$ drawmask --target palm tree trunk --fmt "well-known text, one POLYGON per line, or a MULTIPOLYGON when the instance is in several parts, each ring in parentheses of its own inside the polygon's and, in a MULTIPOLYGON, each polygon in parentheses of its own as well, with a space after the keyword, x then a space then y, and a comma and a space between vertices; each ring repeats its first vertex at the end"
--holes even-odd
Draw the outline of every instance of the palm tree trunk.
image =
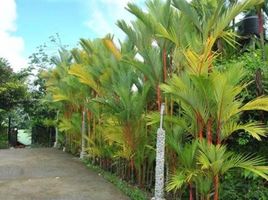
POLYGON ((217 175, 215 175, 214 180, 214 191, 215 189, 214 196, 214 200, 218 200, 219 198, 219 176, 217 175))
POLYGON ((190 183, 189 186, 189 200, 193 200, 193 192, 192 183, 190 183))
POLYGON ((212 144, 212 120, 211 117, 208 121, 207 128, 207 138, 208 144, 212 144))
POLYGON ((146 177, 145 183, 147 188, 150 188, 151 187, 150 182, 151 172, 150 167, 152 166, 149 165, 149 161, 147 161, 146 177))
POLYGON ((263 20, 263 15, 262 10, 260 7, 258 10, 258 14, 259 30, 260 39, 261 43, 262 55, 263 60, 265 60, 264 44, 264 35, 263 20))
POLYGON ((201 118, 198 113, 197 115, 196 113, 197 126, 198 130, 198 137, 201 141, 203 138, 203 127, 204 129, 203 124, 201 118))
POLYGON ((216 143, 217 145, 221 144, 220 129, 221 131, 221 124, 220 120, 218 120, 216 134, 216 143))
POLYGON ((161 100, 162 102, 161 93, 160 86, 158 83, 157 87, 156 91, 157 89, 157 101, 158 111, 162 110, 161 109, 161 100))
POLYGON ((134 160, 135 159, 131 158, 130 165, 131 177, 130 178, 131 182, 133 182, 134 184, 135 180, 134 181, 135 177, 134 178, 135 174, 134 176, 135 172, 134 160))
POLYGON ((195 199, 198 200, 199 199, 198 186, 196 183, 195 188, 195 199))

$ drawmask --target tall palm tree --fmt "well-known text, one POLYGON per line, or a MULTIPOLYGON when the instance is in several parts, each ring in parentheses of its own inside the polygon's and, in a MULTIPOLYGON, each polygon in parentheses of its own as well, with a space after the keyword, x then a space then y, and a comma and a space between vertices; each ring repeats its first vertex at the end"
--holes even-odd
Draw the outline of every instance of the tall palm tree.
POLYGON ((164 38, 157 37, 156 33, 157 35, 155 24, 147 22, 144 19, 152 20, 153 22, 158 21, 165 29, 169 29, 173 24, 173 20, 175 20, 173 7, 171 6, 171 2, 170 0, 163 2, 159 0, 155 0, 146 2, 148 12, 145 18, 143 11, 136 5, 132 3, 129 3, 127 9, 129 11, 137 17, 137 20, 130 25, 132 26, 127 25, 124 20, 118 21, 118 26, 128 35, 128 40, 132 42, 137 52, 143 59, 143 63, 135 63, 135 66, 145 75, 145 80, 149 80, 153 86, 155 90, 157 100, 156 102, 159 111, 160 109, 161 101, 163 101, 159 85, 167 80, 169 76, 172 71, 172 61, 171 54, 174 46, 172 42, 164 38))
MULTIPOLYGON (((245 74, 240 66, 236 65, 223 72, 215 69, 209 76, 193 75, 186 73, 181 74, 180 76, 174 76, 165 84, 161 86, 164 92, 172 95, 175 101, 182 107, 185 118, 191 119, 189 126, 194 126, 195 133, 193 135, 201 140, 205 134, 209 144, 215 143, 219 145, 231 135, 239 130, 243 130, 255 138, 259 140, 261 136, 265 136, 267 131, 266 127, 260 123, 255 121, 243 123, 240 122, 239 117, 243 111, 252 110, 268 110, 268 97, 261 97, 244 104, 243 99, 239 96, 241 92, 249 83, 243 83, 243 79, 245 74)), ((215 180, 215 196, 217 196, 219 176, 214 176, 215 180)))
POLYGON ((166 94, 171 94, 176 102, 182 106, 184 113, 188 118, 195 119, 191 123, 196 127, 194 136, 201 139, 206 131, 210 144, 213 141, 218 144, 227 139, 230 135, 238 130, 244 130, 253 137, 260 140, 260 136, 264 136, 266 132, 266 127, 257 122, 251 122, 243 124, 239 123, 239 117, 243 111, 252 110, 261 110, 268 111, 268 97, 264 96, 243 104, 243 99, 239 96, 241 92, 250 83, 243 83, 245 76, 244 70, 238 65, 236 65, 223 72, 215 69, 209 76, 190 75, 184 72, 181 76, 174 76, 167 84, 163 84, 161 87, 166 94))
MULTIPOLYGON (((62 115, 60 115, 60 122, 59 126, 66 127, 68 120, 72 121, 72 115, 76 113, 81 113, 78 115, 82 115, 84 105, 88 96, 86 87, 80 84, 76 77, 69 75, 68 71, 72 63, 73 58, 69 51, 63 49, 59 53, 60 57, 53 58, 53 62, 57 66, 49 71, 44 73, 43 76, 46 81, 47 90, 52 96, 52 101, 61 104, 64 108, 62 115)), ((77 132, 80 133, 84 129, 68 129, 60 128, 65 130, 65 132, 69 134, 70 146, 71 144, 71 137, 76 136, 78 143, 82 137, 78 136, 77 132)), ((81 128, 84 121, 82 116, 80 123, 81 123, 81 128)), ((76 122, 80 118, 73 118, 76 122)), ((69 122, 69 126, 73 125, 69 122)))
MULTIPOLYGON (((134 67, 132 69, 119 59, 114 66, 110 65, 113 70, 111 76, 111 81, 109 85, 109 91, 105 96, 99 97, 96 100, 107 108, 112 115, 117 119, 117 124, 122 127, 123 141, 124 151, 129 153, 126 158, 126 159, 130 161, 130 167, 134 169, 134 160, 137 159, 138 151, 136 151, 137 146, 143 144, 146 146, 146 143, 142 143, 144 138, 146 142, 146 134, 143 132, 145 127, 143 116, 147 101, 147 97, 150 87, 149 83, 141 84, 139 77, 135 72, 134 67), (136 89, 132 88, 135 86, 136 89)), ((143 162, 138 162, 141 164, 143 162)))

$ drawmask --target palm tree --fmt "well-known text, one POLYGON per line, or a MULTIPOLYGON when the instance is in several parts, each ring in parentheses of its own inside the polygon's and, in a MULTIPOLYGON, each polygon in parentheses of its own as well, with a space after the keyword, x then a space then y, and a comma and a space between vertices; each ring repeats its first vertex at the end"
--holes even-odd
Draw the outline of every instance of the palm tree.
POLYGON ((260 97, 247 103, 243 103, 243 99, 239 96, 241 92, 249 83, 243 83, 245 76, 244 70, 238 65, 236 65, 225 71, 214 70, 209 77, 192 75, 185 73, 180 76, 174 76, 167 84, 163 84, 161 87, 166 94, 171 94, 176 102, 181 105, 184 111, 184 115, 191 119, 198 119, 191 122, 191 123, 195 128, 195 137, 203 138, 204 133, 206 130, 209 143, 214 141, 218 144, 225 140, 233 133, 238 130, 244 130, 252 136, 259 140, 260 140, 260 136, 264 136, 266 132, 266 128, 258 122, 251 122, 243 124, 239 123, 239 117, 243 111, 252 110, 261 110, 268 111, 268 97, 260 97), (213 132, 215 135, 211 136, 213 132))
POLYGON ((227 10, 223 0, 217 1, 193 1, 189 3, 185 0, 173 0, 173 6, 177 9, 173 22, 169 28, 165 28, 160 22, 151 17, 140 9, 134 8, 132 12, 135 12, 136 16, 144 22, 148 27, 154 27, 157 36, 165 38, 174 43, 175 47, 173 56, 175 64, 178 69, 184 68, 191 73, 199 73, 197 74, 208 72, 212 65, 213 59, 216 54, 212 51, 213 47, 220 37, 232 45, 234 41, 234 34, 231 29, 226 29, 234 17, 236 16, 244 10, 251 8, 256 5, 261 4, 264 0, 248 0, 231 4, 227 10), (209 8, 211 9, 204 9, 209 8))
POLYGON ((201 169, 206 171, 206 172, 211 174, 214 178, 215 183, 214 184, 214 200, 219 200, 219 176, 234 168, 238 168, 247 170, 256 174, 267 180, 268 180, 268 167, 263 165, 267 164, 263 158, 250 155, 241 155, 230 152, 228 152, 226 146, 222 145, 216 145, 208 144, 202 140, 199 145, 198 163, 201 169))
MULTIPOLYGON (((169 29, 173 25, 174 15, 174 10, 172 6, 170 0, 163 2, 159 0, 155 0, 151 1, 147 1, 148 14, 145 15, 141 9, 136 5, 129 2, 127 10, 136 16, 137 20, 130 25, 132 26, 127 25, 124 20, 118 21, 118 26, 126 33, 128 37, 127 39, 132 42, 138 54, 143 58, 143 62, 135 62, 134 66, 144 74, 146 80, 150 81, 155 90, 156 96, 156 100, 158 111, 160 111, 160 109, 162 98, 161 92, 159 86, 161 83, 165 82, 172 71, 172 65, 171 67, 172 59, 170 56, 174 47, 173 43, 168 40, 164 38, 157 37, 156 33, 157 34, 155 25, 147 21, 158 21, 164 28, 169 29)), ((166 105, 168 100, 165 100, 166 105)))
MULTIPOLYGON (((123 141, 124 142, 123 147, 124 153, 128 152, 125 158, 130 161, 130 167, 134 170, 134 161, 137 156, 139 151, 136 151, 137 146, 143 144, 146 146, 146 143, 143 143, 143 138, 146 142, 146 136, 143 131, 145 130, 145 122, 143 119, 143 115, 147 100, 147 95, 150 88, 149 83, 141 85, 139 78, 133 69, 131 69, 119 60, 115 66, 111 66, 113 70, 111 75, 112 79, 109 85, 110 92, 109 92, 104 96, 96 98, 97 101, 103 105, 108 109, 108 113, 115 117, 118 125, 122 127, 123 141), (132 89, 135 85, 136 90, 132 89)), ((142 164, 141 160, 139 163, 142 164)), ((141 166, 137 166, 138 168, 141 166)))
MULTIPOLYGON (((179 189, 186 184, 189 185, 190 190, 189 199, 193 199, 192 185, 194 182, 197 186, 204 187, 201 185, 206 184, 210 185, 209 179, 205 179, 210 177, 214 177, 215 184, 214 189, 214 200, 219 200, 219 195, 218 191, 219 187, 219 176, 224 174, 228 171, 235 168, 246 169, 244 170, 250 171, 262 177, 267 180, 268 167, 263 165, 265 165, 265 160, 260 157, 255 157, 248 155, 241 155, 237 154, 227 151, 226 146, 222 145, 217 145, 209 144, 203 140, 199 142, 196 140, 191 143, 185 145, 180 153, 181 160, 181 164, 177 171, 172 175, 167 188, 168 191, 175 190, 179 189), (200 179, 202 181, 200 184, 200 179)), ((205 195, 201 193, 201 198, 204 198, 209 199, 210 194, 205 194, 205 195)), ((206 192, 211 192, 207 187, 206 192)))
MULTIPOLYGON (((76 137, 77 142, 82 139, 83 148, 84 148, 83 137, 78 137, 77 133, 81 133, 81 135, 85 135, 81 132, 83 129, 70 128, 72 124, 71 122, 72 118, 75 113, 80 113, 79 115, 83 116, 82 111, 83 113, 83 108, 87 98, 87 88, 79 83, 76 77, 69 75, 68 71, 72 63, 72 56, 69 51, 63 49, 59 52, 60 58, 53 58, 53 62, 57 66, 49 71, 44 73, 43 76, 46 80, 47 91, 52 94, 51 99, 54 103, 60 103, 64 108, 63 112, 59 120, 60 122, 59 127, 65 127, 68 125, 69 129, 67 128, 60 128, 61 130, 65 130, 66 133, 69 134, 70 146, 71 144, 72 137, 76 137), (69 119, 70 120, 70 124, 67 123, 69 119)), ((83 126, 84 120, 82 116, 80 123, 82 128, 83 126)), ((76 117, 72 120, 79 121, 80 119, 76 117)))
MULTIPOLYGON (((196 129, 190 133, 196 137, 203 138, 205 131, 208 142, 211 143, 216 139, 218 143, 227 138, 219 133, 222 129, 223 107, 235 102, 233 102, 239 93, 244 87, 236 88, 235 84, 230 84, 230 88, 224 87, 224 84, 220 85, 212 85, 225 79, 226 74, 220 77, 215 73, 214 80, 211 78, 212 64, 217 54, 211 50, 219 38, 222 38, 232 45, 234 34, 230 29, 226 29, 232 19, 242 11, 262 2, 253 0, 233 3, 230 8, 226 9, 223 1, 194 1, 191 3, 181 0, 174 0, 173 4, 176 9, 169 12, 174 20, 167 26, 161 20, 161 9, 154 9, 159 6, 159 1, 152 1, 146 4, 150 5, 149 12, 145 12, 133 4, 128 4, 128 10, 136 16, 145 26, 149 27, 153 38, 163 38, 175 45, 173 57, 177 72, 186 71, 183 75, 179 75, 179 78, 173 78, 162 88, 173 97, 178 104, 182 106, 184 112, 184 116, 191 120, 190 128, 196 129), (216 136, 217 137, 213 138, 214 128, 217 127, 216 136), (225 92, 231 92, 230 97, 225 97, 225 92), (167 88, 171 85, 176 85, 179 87, 167 88), (205 5, 211 9, 198 9, 205 8, 205 5), (188 74, 193 74, 193 76, 188 76, 188 74), (215 91, 217 96, 213 96, 215 91), (182 34, 181 30, 186 33, 182 34), (217 120, 217 125, 214 124, 217 120)), ((231 133, 235 130, 243 129, 247 130, 250 134, 259 139, 259 135, 264 135, 265 130, 261 125, 256 122, 242 125, 237 123, 233 126, 225 126, 224 130, 233 127, 234 129, 230 131, 230 129, 225 131, 231 133)), ((132 41, 143 41, 135 39, 136 31, 120 22, 120 27, 126 32, 132 41)), ((227 121, 242 112, 243 108, 239 109, 229 117, 227 121)), ((258 108, 253 106, 255 102, 249 103, 247 109, 266 109, 264 108, 258 108)), ((141 71, 146 74, 147 67, 140 66, 141 71)), ((255 101, 265 102, 266 98, 255 101)), ((170 17, 168 13, 167 18, 170 17)), ((241 106, 241 104, 236 105, 241 106)))
POLYGON ((175 190, 179 189, 186 184, 189 188, 189 200, 193 200, 194 196, 193 191, 193 184, 195 181, 196 177, 201 175, 202 171, 202 170, 197 167, 197 159, 198 141, 196 140, 189 143, 184 144, 186 145, 181 144, 179 148, 175 148, 178 154, 179 162, 179 166, 176 171, 171 177, 167 186, 167 191, 175 190))
MULTIPOLYGON (((231 135, 239 130, 243 130, 260 141, 260 136, 265 136, 267 129, 264 125, 254 121, 242 124, 239 120, 239 117, 243 111, 252 110, 268 110, 268 97, 261 97, 244 104, 243 101, 239 96, 241 92, 249 83, 243 83, 243 79, 245 74, 240 66, 236 65, 225 71, 214 70, 209 76, 192 75, 184 72, 181 76, 174 76, 165 84, 161 86, 164 92, 172 95, 174 99, 183 109, 184 117, 191 119, 189 126, 193 126, 195 131, 194 136, 202 140, 204 133, 207 132, 206 136, 209 144, 215 143, 219 145, 231 135)), ((215 188, 218 188, 218 177, 214 175, 215 181, 215 188)), ((215 193, 215 197, 219 194, 215 193)))
POLYGON ((145 129, 146 127, 143 114, 147 99, 148 94, 150 87, 149 83, 143 84, 138 73, 136 73, 135 68, 128 66, 122 61, 122 57, 134 58, 134 54, 130 43, 122 43, 120 51, 114 44, 111 37, 109 36, 101 40, 96 40, 92 42, 87 40, 81 40, 82 51, 74 49, 73 54, 76 61, 69 70, 69 74, 76 76, 80 82, 88 87, 93 95, 87 104, 92 116, 92 113, 98 116, 98 126, 93 124, 92 131, 95 133, 87 138, 90 145, 87 150, 98 156, 110 157, 106 153, 105 148, 110 150, 109 152, 118 157, 126 159, 130 161, 130 166, 134 171, 134 163, 140 174, 139 176, 141 184, 145 176, 140 172, 142 171, 143 161, 147 157, 142 153, 151 151, 147 148, 149 140, 145 129), (102 106, 101 113, 95 108, 102 106), (111 131, 113 126, 117 131, 111 131), (134 151, 139 145, 139 151, 134 151), (118 130, 121 126, 121 131, 118 130))

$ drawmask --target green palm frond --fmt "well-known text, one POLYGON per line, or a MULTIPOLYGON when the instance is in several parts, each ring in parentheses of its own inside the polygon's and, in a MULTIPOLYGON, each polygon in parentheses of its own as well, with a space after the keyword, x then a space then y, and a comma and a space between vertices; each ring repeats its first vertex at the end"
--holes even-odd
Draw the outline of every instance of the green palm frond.
POLYGON ((202 28, 199 21, 199 17, 197 13, 193 7, 192 8, 191 4, 184 0, 173 0, 173 5, 178 9, 186 16, 190 19, 195 26, 199 31, 202 31, 202 28))
POLYGON ((210 145, 203 141, 199 144, 200 149, 200 153, 198 157, 198 163, 200 164, 201 168, 201 169, 211 171, 212 174, 215 175, 219 174, 223 174, 229 170, 235 168, 245 169, 254 173, 258 175, 267 180, 268 176, 267 177, 268 171, 268 167, 264 166, 266 162, 264 158, 256 156, 235 154, 231 152, 228 152, 226 146, 215 145, 211 144, 210 145))
POLYGON ((176 190, 180 189, 183 185, 188 184, 194 182, 195 178, 199 176, 204 173, 197 167, 196 163, 198 146, 198 141, 193 141, 193 142, 185 144, 186 145, 180 144, 183 147, 177 147, 178 156, 179 162, 178 168, 174 174, 172 174, 168 184, 166 188, 168 190, 166 191, 176 190))
POLYGON ((173 190, 177 190, 181 188, 186 182, 186 178, 184 173, 181 171, 177 171, 177 173, 171 176, 171 177, 167 186, 166 185, 166 189, 168 192, 173 190))
MULTIPOLYGON (((180 117, 176 116, 173 116, 167 115, 165 117, 165 123, 170 124, 168 123, 179 126, 184 129, 187 130, 188 123, 186 122, 185 118, 180 117)), ((158 124, 156 125, 160 124, 160 117, 159 112, 152 112, 146 115, 147 122, 147 126, 148 126, 156 124, 158 124)))
POLYGON ((255 110, 259 110, 268 111, 268 97, 266 96, 261 96, 263 97, 259 97, 247 103, 243 106, 240 108, 239 109, 240 112, 243 111, 255 110))
POLYGON ((244 131, 250 135, 254 138, 260 141, 261 139, 261 137, 266 137, 268 132, 267 127, 263 124, 256 122, 251 122, 243 124, 237 124, 237 123, 233 121, 229 121, 223 125, 221 137, 223 141, 226 137, 227 138, 233 133, 240 130, 240 131, 244 131))
MULTIPOLYGON (((217 17, 217 23, 214 23, 215 27, 213 27, 213 37, 216 38, 220 37, 224 30, 230 23, 232 19, 233 19, 239 14, 243 11, 253 7, 254 6, 263 3, 263 0, 242 0, 244 1, 239 1, 235 3, 229 8, 224 11, 218 19, 217 17)), ((218 12, 221 12, 222 9, 218 9, 218 12)), ((219 4, 218 6, 223 6, 219 4)))
POLYGON ((94 78, 91 73, 87 69, 84 65, 78 64, 73 64, 69 70, 68 72, 70 75, 74 75, 74 76, 78 77, 79 81, 82 83, 87 85, 95 91, 98 92, 99 90, 98 86, 94 79, 94 78))
POLYGON ((78 113, 73 113, 71 116, 71 118, 64 118, 64 117, 60 119, 59 126, 59 130, 65 132, 71 133, 78 134, 81 132, 81 126, 82 122, 81 115, 78 113))

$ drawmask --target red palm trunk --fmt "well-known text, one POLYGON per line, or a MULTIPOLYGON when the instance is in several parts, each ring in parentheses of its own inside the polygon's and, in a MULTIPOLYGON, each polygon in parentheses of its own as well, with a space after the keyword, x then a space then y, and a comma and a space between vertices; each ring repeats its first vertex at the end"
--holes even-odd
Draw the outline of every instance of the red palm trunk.
POLYGON ((218 200, 219 198, 219 177, 217 174, 214 178, 214 187, 215 191, 214 196, 214 200, 218 200))
POLYGON ((197 123, 198 133, 198 137, 201 141, 203 138, 203 130, 204 126, 202 122, 202 118, 201 118, 199 113, 197 113, 196 116, 197 123))
POLYGON ((221 123, 219 120, 218 122, 216 134, 216 143, 217 145, 221 144, 220 132, 221 128, 221 123))
POLYGON ((263 17, 261 9, 258 11, 258 20, 259 18, 258 22, 259 28, 259 33, 260 35, 263 34, 263 17))
POLYGON ((161 95, 161 91, 158 83, 157 88, 157 103, 158 109, 160 112, 161 106, 161 100, 162 102, 161 95))
POLYGON ((199 139, 202 140, 203 138, 203 130, 202 132, 203 128, 199 128, 199 139))
POLYGON ((190 183, 189 186, 189 200, 193 200, 193 192, 192 183, 190 183))
POLYGON ((207 138, 208 144, 212 144, 212 120, 211 117, 208 121, 207 128, 207 138))

